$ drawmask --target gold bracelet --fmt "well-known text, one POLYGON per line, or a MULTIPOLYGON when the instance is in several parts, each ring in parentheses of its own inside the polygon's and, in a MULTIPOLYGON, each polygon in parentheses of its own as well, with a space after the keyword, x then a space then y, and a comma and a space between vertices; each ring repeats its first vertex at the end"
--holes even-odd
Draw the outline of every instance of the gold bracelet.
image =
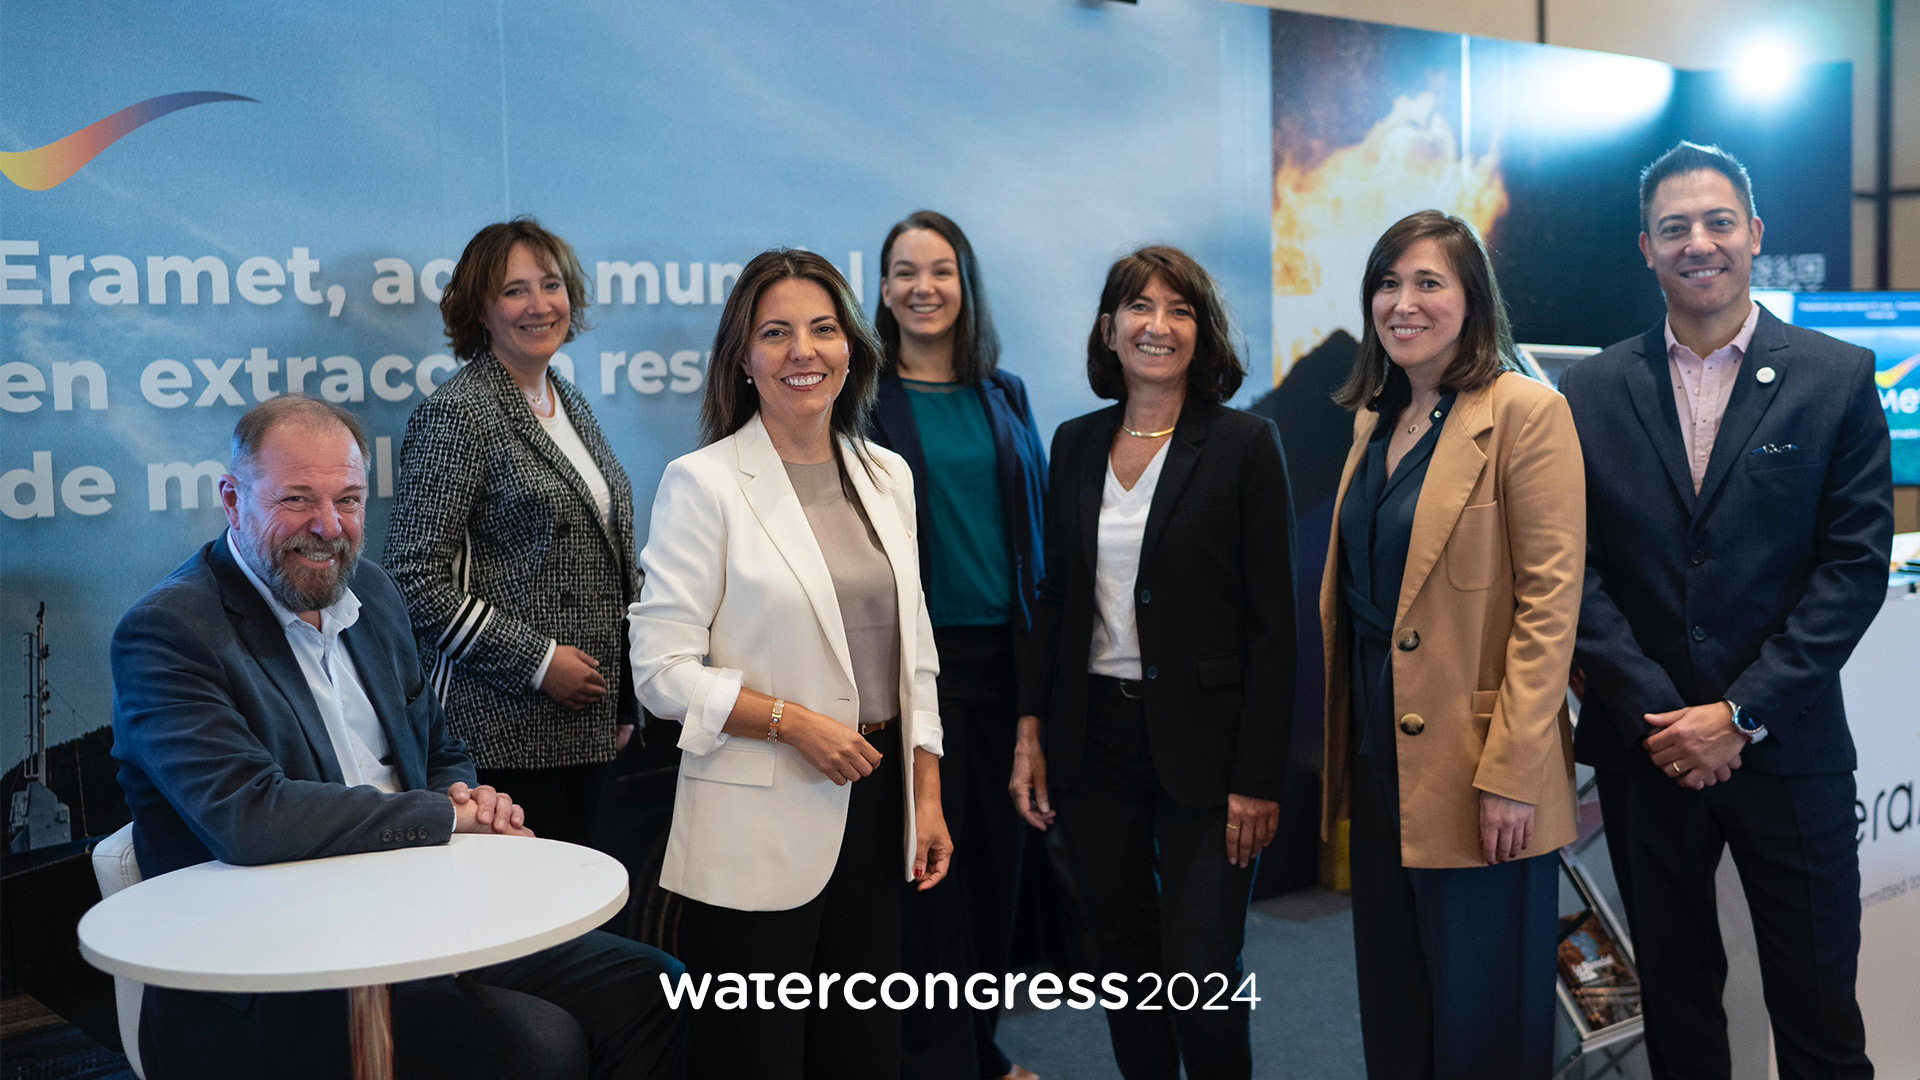
POLYGON ((779 728, 786 703, 784 699, 776 698, 772 708, 768 732, 766 737, 768 741, 777 743, 779 739, 779 728))

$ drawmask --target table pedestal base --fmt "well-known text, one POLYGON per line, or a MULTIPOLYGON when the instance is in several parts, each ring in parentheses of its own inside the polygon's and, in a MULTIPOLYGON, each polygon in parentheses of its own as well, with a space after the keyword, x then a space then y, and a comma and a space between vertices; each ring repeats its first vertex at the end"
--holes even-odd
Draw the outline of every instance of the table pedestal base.
POLYGON ((394 1074, 390 992, 387 984, 350 988, 350 1023, 353 1072, 355 1080, 393 1080, 394 1074))

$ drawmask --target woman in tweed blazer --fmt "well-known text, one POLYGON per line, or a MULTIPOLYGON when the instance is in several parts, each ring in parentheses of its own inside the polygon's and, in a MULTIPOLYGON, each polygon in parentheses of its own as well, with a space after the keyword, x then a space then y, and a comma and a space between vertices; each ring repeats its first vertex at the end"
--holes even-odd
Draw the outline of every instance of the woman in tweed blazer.
POLYGON ((547 370, 553 353, 583 327, 579 314, 588 304, 585 276, 570 246, 527 217, 483 228, 469 243, 449 281, 441 306, 448 338, 465 365, 414 410, 407 426, 383 563, 407 601, 420 650, 453 727, 473 750, 481 782, 509 792, 526 808, 529 825, 542 836, 589 844, 606 765, 626 742, 638 713, 623 664, 625 606, 638 596, 630 485, 583 396, 569 381, 547 370))

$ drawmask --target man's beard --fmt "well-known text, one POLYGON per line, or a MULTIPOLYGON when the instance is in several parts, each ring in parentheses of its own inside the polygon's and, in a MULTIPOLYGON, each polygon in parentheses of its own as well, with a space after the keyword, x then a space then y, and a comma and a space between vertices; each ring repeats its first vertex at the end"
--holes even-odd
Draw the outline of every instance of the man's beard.
POLYGON ((235 529, 241 554, 279 602, 293 612, 302 613, 320 611, 339 601, 346 593, 363 545, 349 542, 345 534, 327 542, 308 533, 296 534, 283 541, 272 551, 270 560, 261 549, 258 538, 246 529, 235 529), (324 570, 310 565, 308 569, 328 574, 325 586, 318 590, 304 590, 293 583, 285 568, 286 559, 298 555, 309 555, 334 558, 334 565, 324 570))

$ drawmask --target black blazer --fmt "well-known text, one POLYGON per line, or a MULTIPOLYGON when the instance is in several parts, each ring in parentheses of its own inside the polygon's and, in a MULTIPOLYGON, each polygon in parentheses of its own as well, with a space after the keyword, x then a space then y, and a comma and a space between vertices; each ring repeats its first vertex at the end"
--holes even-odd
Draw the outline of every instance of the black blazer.
MULTIPOLYGON (((1022 379, 998 370, 976 387, 995 443, 997 470, 1006 524, 1015 593, 1011 608, 1016 628, 1023 630, 1031 623, 1034 591, 1044 571, 1042 526, 1047 477, 1046 461, 1022 379)), ((897 373, 891 367, 880 376, 871 435, 874 441, 902 455, 913 474, 922 587, 929 588, 931 530, 926 458, 909 399, 897 373)))
POLYGON ((350 586, 362 603, 359 620, 341 636, 386 734, 401 792, 387 795, 367 786, 346 787, 331 741, 285 631, 232 556, 224 535, 197 552, 122 616, 109 653, 114 681, 113 753, 134 824, 134 846, 143 876, 150 877, 215 858, 232 864, 252 865, 447 842, 454 822, 453 807, 443 793, 454 781, 475 783, 474 769, 462 744, 450 731, 418 661, 406 606, 388 576, 370 560, 362 559, 350 586))
POLYGON ((1742 753, 1744 766, 1779 775, 1849 772, 1857 765, 1837 678, 1841 667, 1885 600, 1893 516, 1888 427, 1874 387, 1874 355, 1864 349, 1782 322, 1763 309, 1719 429, 1701 491, 1695 495, 1681 437, 1661 325, 1574 365, 1560 385, 1576 419, 1587 468, 1589 547, 1575 660, 1587 674, 1587 692, 1575 743, 1578 761, 1616 769, 1645 763, 1643 715, 1731 698, 1766 725, 1770 737, 1742 753))
MULTIPOLYGON (((1283 453, 1275 424, 1245 412, 1189 400, 1173 434, 1146 523, 1135 596, 1146 712, 1158 780, 1173 799, 1192 808, 1221 805, 1229 794, 1280 800, 1291 728, 1296 660, 1294 521, 1283 453)), ((1032 632, 1022 642, 1020 713, 1044 720, 1050 780, 1062 788, 1073 787, 1085 745, 1088 668, 1092 641, 1098 521, 1110 448, 1124 409, 1117 405, 1066 422, 1055 432, 1045 527, 1046 576, 1040 582, 1032 632)))

